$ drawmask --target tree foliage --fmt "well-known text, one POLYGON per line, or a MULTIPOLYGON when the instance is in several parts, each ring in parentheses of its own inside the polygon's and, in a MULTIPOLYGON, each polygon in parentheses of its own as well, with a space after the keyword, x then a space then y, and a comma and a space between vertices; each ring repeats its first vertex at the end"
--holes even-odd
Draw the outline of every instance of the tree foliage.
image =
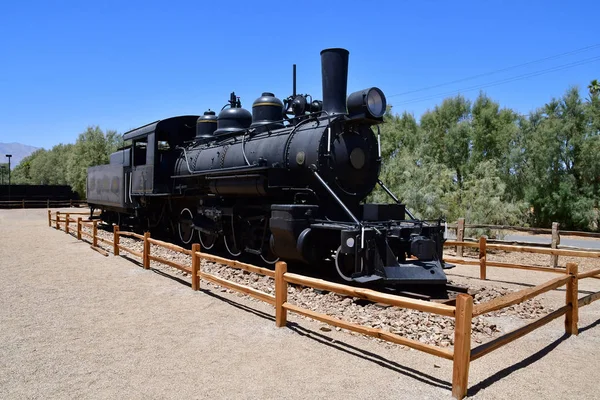
MULTIPOLYGON (((598 229, 598 200, 600 196, 600 92, 598 81, 593 80, 588 87, 589 98, 583 99, 576 88, 569 88, 561 98, 551 99, 548 103, 525 116, 503 107, 481 92, 473 103, 461 96, 447 99, 423 115, 418 123, 411 114, 395 115, 389 109, 385 116, 386 125, 382 132, 383 181, 421 217, 456 219, 463 216, 471 223, 508 224, 526 223, 547 227, 556 220, 569 229, 598 229)), ((388 201, 385 191, 375 191, 371 199, 378 202, 388 201)))
POLYGON ((87 167, 107 163, 110 154, 122 145, 122 137, 114 131, 103 132, 98 126, 87 128, 85 132, 80 134, 75 144, 58 144, 50 150, 40 149, 22 160, 12 173, 12 181, 16 184, 42 184, 69 185, 83 198, 86 193, 86 185, 87 167))

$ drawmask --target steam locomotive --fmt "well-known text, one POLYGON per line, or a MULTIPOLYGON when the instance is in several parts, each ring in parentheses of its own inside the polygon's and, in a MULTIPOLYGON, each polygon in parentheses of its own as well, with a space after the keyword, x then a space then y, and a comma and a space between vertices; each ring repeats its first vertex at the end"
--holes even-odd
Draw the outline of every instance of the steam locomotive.
POLYGON ((282 101, 267 91, 252 104, 252 114, 243 108, 234 92, 219 114, 209 110, 200 116, 180 116, 157 121, 125 133, 124 140, 132 143, 111 155, 109 164, 88 168, 87 197, 91 209, 102 209, 101 218, 106 222, 165 232, 187 245, 197 237, 204 251, 223 246, 232 258, 251 253, 270 265, 281 259, 316 266, 330 264, 342 280, 362 284, 447 284, 441 257, 444 234, 443 222, 417 220, 379 179, 381 164, 379 127, 386 109, 386 98, 380 89, 373 87, 346 95, 349 51, 336 48, 321 51, 323 101, 313 100, 310 95, 297 94, 294 68, 293 94, 282 101), (366 204, 362 202, 378 184, 392 199, 392 204, 366 204))

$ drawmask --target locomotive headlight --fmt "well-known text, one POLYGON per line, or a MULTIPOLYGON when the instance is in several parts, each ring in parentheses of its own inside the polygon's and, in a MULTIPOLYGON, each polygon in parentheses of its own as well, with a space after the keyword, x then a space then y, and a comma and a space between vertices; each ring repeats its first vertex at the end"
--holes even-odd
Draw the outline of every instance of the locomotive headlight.
POLYGON ((382 118, 385 113, 387 104, 385 96, 379 88, 374 87, 355 92, 349 95, 347 99, 347 109, 351 117, 357 117, 361 116, 366 118, 377 119, 382 118))

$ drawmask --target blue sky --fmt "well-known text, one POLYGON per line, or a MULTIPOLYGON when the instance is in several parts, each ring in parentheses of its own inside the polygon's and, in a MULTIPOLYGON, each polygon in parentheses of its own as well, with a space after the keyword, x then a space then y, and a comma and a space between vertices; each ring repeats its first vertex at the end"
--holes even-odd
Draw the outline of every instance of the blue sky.
MULTIPOLYGON (((600 56, 600 47, 491 75, 428 90, 424 88, 599 44, 597 21, 600 9, 599 1, 309 1, 230 1, 226 2, 180 1, 25 1, 3 1, 0 7, 0 142, 16 142, 48 148, 56 144, 73 142, 89 124, 122 132, 167 116, 201 113, 207 109, 220 109, 234 89, 248 109, 262 91, 273 91, 280 99, 291 94, 291 64, 298 64, 298 91, 321 99, 320 50, 329 47, 344 47, 350 51, 348 92, 372 86, 381 87, 397 114, 405 110, 418 116, 442 101, 445 93, 582 61, 586 64, 483 89, 502 105, 526 112, 562 94, 572 84, 584 89, 591 79, 600 79, 600 58, 588 63, 590 58, 600 56)), ((463 95, 475 99, 479 90, 470 90, 463 95)))

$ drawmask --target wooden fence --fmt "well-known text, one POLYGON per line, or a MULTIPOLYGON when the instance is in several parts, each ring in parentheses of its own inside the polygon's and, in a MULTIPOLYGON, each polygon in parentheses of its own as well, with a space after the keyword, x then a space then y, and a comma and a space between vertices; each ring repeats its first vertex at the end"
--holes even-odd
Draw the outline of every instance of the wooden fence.
POLYGON ((0 201, 0 208, 45 208, 78 207, 87 207, 87 201, 85 200, 41 200, 30 200, 20 199, 22 200, 0 201))
MULTIPOLYGON (((444 246, 456 247, 457 256, 463 252, 458 250, 466 247, 478 249, 479 255, 479 260, 472 260, 461 258, 444 256, 444 260, 453 263, 480 266, 480 279, 485 280, 487 273, 487 267, 494 267, 520 269, 562 274, 568 273, 565 269, 545 267, 490 261, 487 260, 487 256, 488 250, 501 250, 511 252, 520 252, 541 254, 545 254, 555 256, 565 256, 585 258, 600 258, 600 251, 588 251, 561 249, 543 248, 527 246, 517 246, 502 244, 488 243, 486 236, 480 236, 478 243, 462 241, 445 241, 444 246)), ((600 277, 593 277, 599 279, 600 277)))
MULTIPOLYGON (((406 346, 453 362, 452 395, 460 400, 467 394, 469 370, 471 362, 565 314, 565 333, 578 335, 578 309, 600 298, 600 291, 578 299, 578 280, 600 276, 600 269, 578 274, 578 265, 570 262, 567 266, 566 275, 555 278, 543 284, 512 293, 485 303, 474 305, 472 296, 465 294, 459 294, 454 305, 441 304, 400 296, 387 294, 368 289, 358 288, 304 276, 288 272, 286 262, 277 262, 275 271, 200 252, 200 244, 193 244, 192 249, 188 250, 176 245, 151 238, 148 232, 142 235, 133 232, 121 231, 117 225, 113 227, 113 241, 97 238, 97 221, 83 221, 77 217, 77 238, 83 236, 82 226, 91 226, 92 234, 84 233, 92 238, 92 247, 96 247, 98 240, 111 244, 115 255, 125 251, 141 259, 144 269, 150 269, 150 261, 160 262, 191 274, 192 290, 199 290, 201 279, 253 297, 275 306, 276 327, 285 327, 287 323, 287 312, 293 312, 338 327, 406 346), (455 322, 454 345, 453 350, 427 344, 382 330, 348 322, 289 303, 287 297, 289 284, 299 285, 329 291, 370 301, 453 318, 455 322), (527 325, 473 348, 471 344, 471 330, 472 318, 522 302, 566 285, 565 306, 527 325), (201 270, 201 258, 275 279, 275 291, 274 295, 206 273, 201 270), (191 265, 187 266, 152 255, 151 244, 191 256, 191 265), (137 252, 120 244, 120 236, 133 237, 143 241, 143 252, 137 252)), ((60 213, 53 220, 49 211, 49 224, 56 222, 56 228, 60 229, 60 213)), ((67 215, 64 220, 65 231, 68 232, 68 223, 73 220, 67 215)), ((450 245, 462 244, 466 242, 457 242, 450 245)), ((484 254, 486 248, 483 240, 484 254)), ((484 256, 484 271, 486 265, 484 256)))
MULTIPOLYGON (((593 251, 597 249, 560 245, 560 234, 565 235, 590 238, 600 238, 600 232, 568 231, 559 229, 560 224, 556 222, 552 223, 552 228, 538 228, 502 225, 474 224, 466 224, 464 218, 459 218, 455 224, 447 224, 448 228, 456 230, 456 241, 469 241, 474 239, 465 238, 465 229, 479 229, 502 230, 508 230, 538 234, 551 234, 551 239, 550 243, 541 243, 537 242, 491 239, 488 241, 492 243, 522 245, 534 247, 549 247, 555 249, 569 249, 593 251)), ((558 266, 558 255, 552 255, 550 258, 550 264, 553 268, 558 266)), ((462 246, 457 249, 457 255, 462 257, 463 253, 462 246)))

